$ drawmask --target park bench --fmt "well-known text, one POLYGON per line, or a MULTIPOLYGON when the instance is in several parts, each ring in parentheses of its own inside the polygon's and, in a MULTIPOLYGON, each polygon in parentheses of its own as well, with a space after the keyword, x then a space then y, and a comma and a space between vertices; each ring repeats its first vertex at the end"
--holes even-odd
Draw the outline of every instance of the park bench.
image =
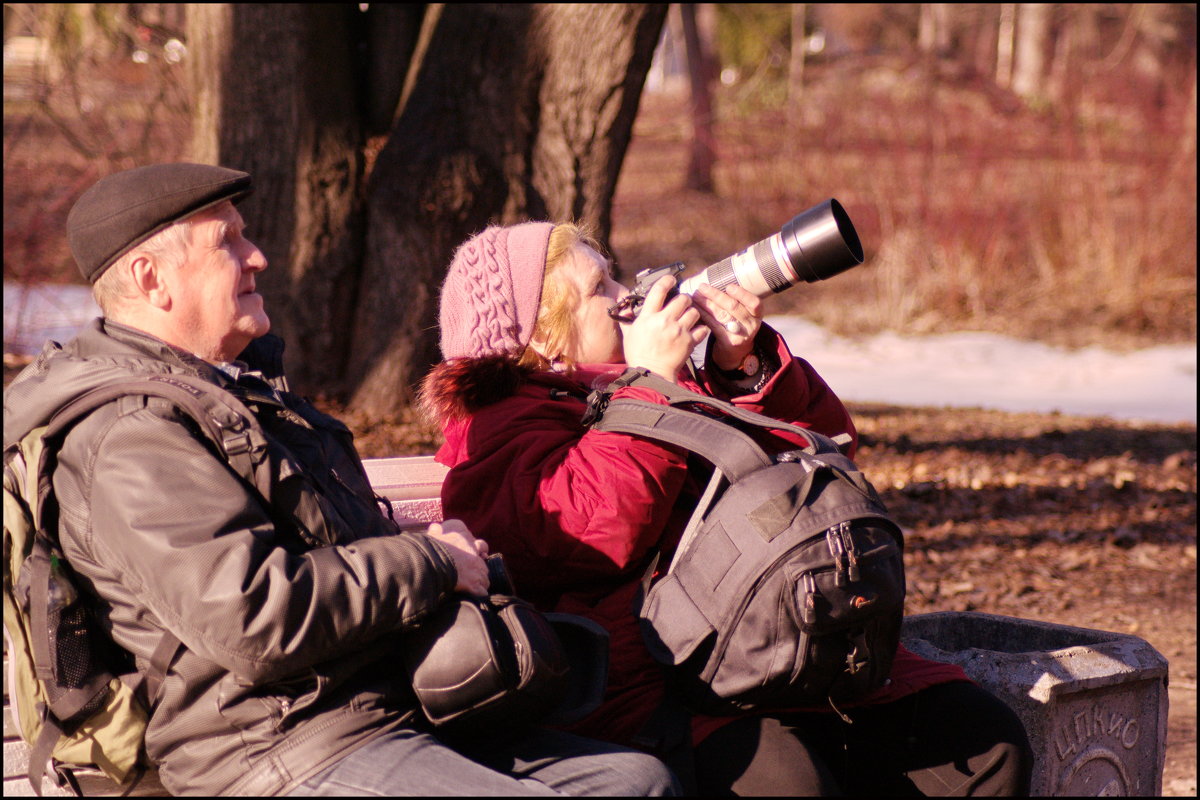
MULTIPOLYGON (((1133 636, 981 613, 943 612, 910 616, 905 620, 904 643, 915 653, 961 665, 969 676, 1009 704, 1025 722, 1035 754, 1033 794, 1039 796, 1160 795, 1166 744, 1167 700, 1167 661, 1146 642, 1133 636)), ((367 473, 377 493, 391 502, 396 520, 403 528, 419 528, 442 519, 440 489, 447 470, 429 455, 366 460, 367 473)), ((33 793, 26 778, 29 748, 19 738, 10 720, 6 663, 4 706, 4 796, 28 796, 33 793)), ((84 794, 103 795, 159 796, 166 794, 153 771, 130 791, 116 786, 97 771, 76 771, 84 794)), ((45 795, 69 795, 47 779, 43 783, 45 795)))

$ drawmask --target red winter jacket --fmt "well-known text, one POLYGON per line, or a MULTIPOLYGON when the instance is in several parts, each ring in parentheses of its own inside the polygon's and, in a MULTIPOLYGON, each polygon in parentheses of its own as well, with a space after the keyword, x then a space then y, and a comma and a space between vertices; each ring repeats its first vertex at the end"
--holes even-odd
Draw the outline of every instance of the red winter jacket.
MULTIPOLYGON (((682 448, 624 434, 586 430, 580 422, 590 389, 604 386, 623 371, 624 364, 580 366, 572 377, 549 372, 505 376, 510 386, 496 391, 498 360, 446 362, 436 367, 426 384, 426 400, 441 417, 446 441, 436 458, 451 468, 441 489, 444 517, 461 519, 496 552, 503 554, 518 593, 545 611, 571 612, 595 620, 611 633, 609 685, 603 706, 570 730, 600 739, 629 745, 663 698, 662 672, 643 644, 631 605, 654 545, 662 547, 661 563, 668 563, 707 476, 695 458, 690 471, 682 448)), ((731 398, 732 387, 700 371, 700 385, 684 380, 688 387, 735 403, 739 406, 833 436, 843 432, 858 436, 844 405, 808 363, 792 356, 781 336, 764 326, 758 345, 776 353, 782 366, 760 393, 731 398)), ((966 679, 959 667, 923 660, 900 647, 889 684, 864 702, 885 702, 940 682, 966 679)), ((666 403, 657 391, 627 386, 613 396, 666 403)), ((695 718, 692 737, 697 742, 729 719, 695 718)))

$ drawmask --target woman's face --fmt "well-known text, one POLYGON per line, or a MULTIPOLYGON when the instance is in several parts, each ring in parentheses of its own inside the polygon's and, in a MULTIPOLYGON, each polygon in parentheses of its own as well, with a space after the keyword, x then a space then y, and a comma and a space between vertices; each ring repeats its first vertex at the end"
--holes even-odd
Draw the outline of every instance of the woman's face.
POLYGON ((580 299, 573 316, 578 335, 571 352, 564 353, 579 363, 622 363, 624 359, 621 330, 617 322, 607 315, 609 308, 627 294, 628 290, 613 279, 611 272, 612 262, 587 245, 577 244, 554 272, 551 279, 568 282, 574 289, 580 299))

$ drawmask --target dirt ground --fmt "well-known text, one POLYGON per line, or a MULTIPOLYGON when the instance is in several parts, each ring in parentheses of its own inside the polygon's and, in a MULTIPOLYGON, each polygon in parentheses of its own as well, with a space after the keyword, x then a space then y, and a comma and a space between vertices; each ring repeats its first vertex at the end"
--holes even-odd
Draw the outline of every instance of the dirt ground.
POLYGON ((1132 426, 1099 419, 996 412, 853 407, 864 441, 858 460, 907 530, 908 612, 974 610, 1132 634, 1144 639, 1169 660, 1168 748, 1162 790, 1168 797, 1196 795, 1196 431, 1194 427, 1132 426))

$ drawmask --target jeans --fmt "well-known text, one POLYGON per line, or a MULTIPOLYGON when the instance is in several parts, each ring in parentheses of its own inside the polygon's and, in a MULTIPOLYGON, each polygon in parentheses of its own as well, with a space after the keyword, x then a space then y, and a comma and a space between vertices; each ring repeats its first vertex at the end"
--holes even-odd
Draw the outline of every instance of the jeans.
POLYGON ((459 744, 453 749, 432 734, 403 729, 377 738, 290 792, 291 796, 675 796, 681 793, 675 777, 658 759, 641 752, 556 731, 534 729, 526 733, 473 744, 459 744))

